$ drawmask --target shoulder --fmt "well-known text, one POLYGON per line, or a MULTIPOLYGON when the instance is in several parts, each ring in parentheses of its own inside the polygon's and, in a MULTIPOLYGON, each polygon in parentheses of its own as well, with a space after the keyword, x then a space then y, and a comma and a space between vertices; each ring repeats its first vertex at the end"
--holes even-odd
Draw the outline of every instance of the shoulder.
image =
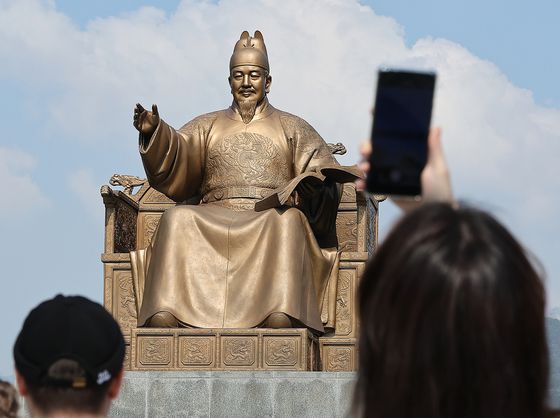
POLYGON ((315 158, 326 159, 330 161, 333 157, 330 149, 326 143, 316 130, 306 121, 300 117, 283 111, 278 111, 281 124, 287 137, 294 142, 296 150, 304 154, 311 154, 315 158))
POLYGON ((225 114, 225 110, 220 110, 201 115, 196 117, 181 127, 179 131, 186 133, 190 132, 196 129, 202 128, 203 130, 207 130, 211 128, 217 118, 224 114, 225 114))
POLYGON ((315 136, 319 137, 319 135, 315 129, 306 121, 300 117, 284 111, 276 110, 278 113, 280 121, 284 130, 288 133, 294 135, 305 136, 303 137, 315 136))

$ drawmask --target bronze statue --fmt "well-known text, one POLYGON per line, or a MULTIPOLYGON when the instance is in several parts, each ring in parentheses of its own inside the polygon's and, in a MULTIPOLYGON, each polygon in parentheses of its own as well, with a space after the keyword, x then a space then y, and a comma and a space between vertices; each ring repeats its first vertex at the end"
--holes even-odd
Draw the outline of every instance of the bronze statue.
POLYGON ((134 113, 134 126, 138 129, 140 153, 150 185, 175 201, 188 203, 166 210, 151 244, 147 249, 131 252, 132 269, 139 306, 138 325, 154 327, 187 326, 209 328, 287 327, 303 325, 322 333, 321 306, 328 281, 332 276, 336 279, 338 258, 335 225, 339 195, 338 182, 354 180, 353 170, 338 167, 327 144, 309 124, 300 118, 272 107, 267 98, 272 81, 267 53, 262 34, 257 30, 252 38, 245 30, 236 44, 230 62, 230 83, 233 102, 229 108, 199 116, 176 131, 161 119, 156 104, 149 112, 137 103, 134 113))

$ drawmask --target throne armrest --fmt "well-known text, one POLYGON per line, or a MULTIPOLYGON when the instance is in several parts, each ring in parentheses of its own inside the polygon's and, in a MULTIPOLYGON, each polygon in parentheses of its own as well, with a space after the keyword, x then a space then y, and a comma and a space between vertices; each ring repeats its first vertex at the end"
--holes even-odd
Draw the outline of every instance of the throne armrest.
POLYGON ((116 191, 107 185, 101 186, 101 194, 105 208, 105 229, 104 254, 123 253, 127 253, 135 249, 136 245, 137 225, 137 221, 139 206, 138 202, 130 195, 122 191, 116 191))

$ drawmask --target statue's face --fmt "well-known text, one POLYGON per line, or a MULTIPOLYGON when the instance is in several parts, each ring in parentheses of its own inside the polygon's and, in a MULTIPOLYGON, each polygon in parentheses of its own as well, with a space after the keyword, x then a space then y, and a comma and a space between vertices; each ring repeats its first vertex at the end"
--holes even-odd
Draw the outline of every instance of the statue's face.
POLYGON ((231 87, 231 92, 235 100, 238 104, 242 102, 250 101, 258 103, 263 99, 270 90, 271 76, 266 74, 266 72, 263 68, 256 66, 245 65, 234 67, 230 72, 229 82, 231 87))

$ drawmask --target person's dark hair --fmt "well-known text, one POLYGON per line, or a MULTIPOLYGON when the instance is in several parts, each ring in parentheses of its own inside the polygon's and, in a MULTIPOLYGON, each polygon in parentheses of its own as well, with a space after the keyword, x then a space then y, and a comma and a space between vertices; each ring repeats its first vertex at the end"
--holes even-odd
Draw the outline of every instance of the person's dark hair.
POLYGON ((355 413, 361 417, 384 418, 467 418, 541 418, 547 415, 548 356, 545 329, 545 293, 541 279, 523 249, 506 228, 488 214, 476 209, 462 208, 456 209, 446 204, 428 204, 406 216, 396 225, 367 266, 359 290, 360 332, 358 377, 355 396, 355 413))
POLYGON ((16 389, 8 382, 0 379, 0 418, 17 418, 17 415, 19 408, 18 398, 16 389))
MULTIPOLYGON (((109 382, 99 386, 92 386, 84 388, 75 388, 66 386, 46 385, 39 383, 29 383, 28 381, 27 386, 28 393, 35 407, 42 413, 47 415, 55 412, 64 411, 94 414, 98 414, 103 411, 109 387, 109 382)), ((71 360, 61 359, 54 363, 49 370, 50 375, 60 377, 67 379, 79 379, 85 375, 85 370, 75 361, 71 360)))

